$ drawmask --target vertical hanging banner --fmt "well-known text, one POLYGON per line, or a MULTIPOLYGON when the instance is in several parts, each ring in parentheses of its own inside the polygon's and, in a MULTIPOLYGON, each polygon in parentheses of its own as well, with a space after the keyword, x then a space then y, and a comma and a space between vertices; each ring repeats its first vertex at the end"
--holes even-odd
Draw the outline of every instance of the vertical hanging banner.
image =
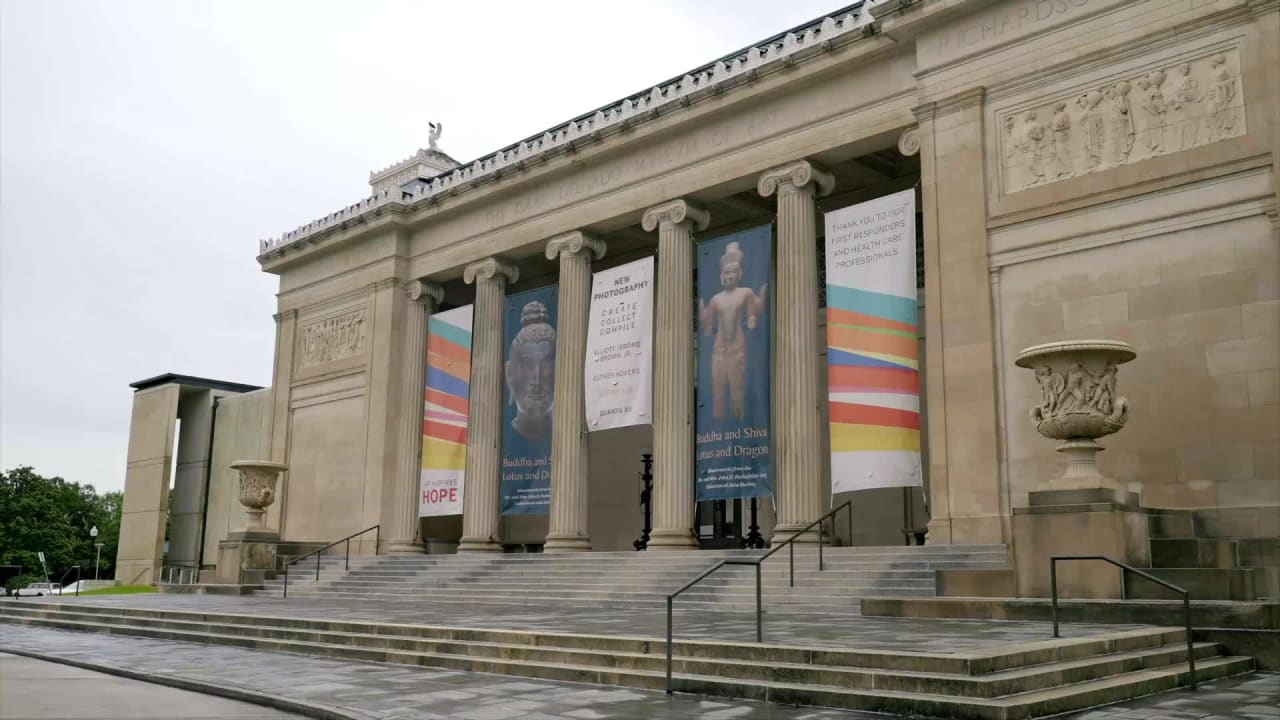
POLYGON ((545 514, 549 512, 552 426, 554 399, 557 309, 558 287, 552 285, 505 297, 504 314, 504 403, 502 437, 501 492, 501 515, 545 514))
POLYGON ((469 305, 431 315, 428 323, 426 375, 419 504, 419 517, 454 515, 462 514, 466 456, 473 308, 469 305))
POLYGON ((829 410, 833 493, 875 488, 922 485, 920 466, 920 441, 915 229, 915 192, 913 188, 825 214, 826 252, 829 410))
POLYGON ((770 496, 772 492, 770 370, 770 328, 768 284, 772 271, 772 229, 766 225, 698 244, 697 294, 699 339, 698 343, 696 400, 695 471, 697 501, 770 496))
POLYGON ((593 431, 651 423, 652 353, 654 289, 654 257, 649 257, 594 274, 585 360, 584 393, 587 430, 593 431))

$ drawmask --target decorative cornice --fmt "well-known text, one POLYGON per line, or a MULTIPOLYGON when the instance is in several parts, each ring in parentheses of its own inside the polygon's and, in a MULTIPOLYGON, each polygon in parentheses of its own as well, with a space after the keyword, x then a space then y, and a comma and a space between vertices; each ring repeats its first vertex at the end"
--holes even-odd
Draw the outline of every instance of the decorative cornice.
POLYGON ((544 251, 547 259, 553 260, 559 257, 561 253, 578 254, 588 251, 598 260, 604 257, 606 250, 605 242, 593 236, 581 231, 574 231, 549 240, 544 251))
POLYGON ((781 185, 790 184, 798 189, 803 188, 810 184, 815 186, 817 195, 822 196, 829 194, 834 187, 834 176, 806 160, 799 160, 788 164, 772 168, 761 174, 758 180, 757 189, 760 196, 769 197, 776 193, 781 185))
MULTIPOLYGON (((636 95, 629 96, 430 179, 409 193, 397 187, 385 188, 352 205, 278 236, 259 242, 260 261, 280 254, 286 247, 344 225, 357 218, 388 206, 402 210, 457 195, 509 174, 650 121, 672 111, 747 84, 763 76, 821 56, 834 49, 873 35, 874 21, 868 6, 861 3, 841 10, 842 14, 825 16, 697 68, 636 95)), ((374 175, 381 175, 409 162, 411 158, 374 175)))
POLYGON ((901 155, 909 157, 918 154, 920 150, 919 126, 906 129, 900 136, 898 142, 898 149, 901 155))
POLYGON ((930 101, 912 108, 911 113, 918 123, 924 123, 933 120, 937 113, 937 103, 930 101))
POLYGON ((976 86, 958 92, 935 101, 934 115, 940 115, 981 104, 985 97, 985 86, 976 86))
POLYGON ((444 295, 444 288, 438 284, 415 278, 408 283, 406 289, 407 297, 413 302, 428 305, 433 311, 442 302, 444 295))
POLYGON ((650 208, 643 213, 641 223, 644 231, 650 232, 658 228, 661 223, 669 223, 673 224, 690 223, 696 231, 704 230, 709 225, 710 217, 708 212, 699 206, 683 199, 676 199, 650 208))
POLYGON ((515 283, 520 275, 518 269, 515 265, 496 257, 491 257, 467 265, 464 270, 463 279, 466 284, 473 284, 497 279, 508 284, 515 283))

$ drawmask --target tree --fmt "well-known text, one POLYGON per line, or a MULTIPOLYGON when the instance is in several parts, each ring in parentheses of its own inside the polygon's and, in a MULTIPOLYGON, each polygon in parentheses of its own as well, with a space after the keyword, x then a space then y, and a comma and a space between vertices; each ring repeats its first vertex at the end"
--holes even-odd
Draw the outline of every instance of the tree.
POLYGON ((6 472, 0 472, 0 564, 21 565, 28 574, 41 572, 37 552, 44 551, 51 579, 56 582, 71 566, 79 564, 91 578, 95 552, 89 528, 99 527, 98 541, 103 543, 103 569, 109 571, 113 565, 118 541, 122 494, 116 491, 99 496, 92 486, 69 482, 59 477, 45 478, 28 466, 21 466, 6 472))

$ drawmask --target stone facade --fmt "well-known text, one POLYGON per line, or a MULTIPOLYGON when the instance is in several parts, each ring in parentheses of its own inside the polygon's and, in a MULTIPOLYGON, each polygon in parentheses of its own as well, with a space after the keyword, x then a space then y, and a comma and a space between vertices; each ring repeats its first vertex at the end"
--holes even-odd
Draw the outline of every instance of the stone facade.
MULTIPOLYGON (((692 70, 683 77, 403 190, 389 186, 415 158, 376 174, 375 195, 260 245, 259 264, 280 278, 275 370, 264 436, 270 460, 287 463, 278 527, 286 540, 321 542, 377 524, 403 524, 406 473, 419 451, 404 420, 421 413, 421 373, 413 371, 423 311, 405 291, 414 282, 440 287, 443 307, 477 303, 467 505, 462 523, 422 523, 418 539, 461 540, 464 550, 544 543, 550 531, 560 549, 624 549, 639 532, 635 477, 642 448, 656 449, 654 546, 692 547, 695 531, 690 488, 692 373, 690 367, 692 241, 777 219, 778 318, 774 363, 778 400, 798 398, 800 415, 775 414, 779 527, 797 528, 829 506, 823 325, 816 278, 822 212, 916 185, 922 222, 921 355, 927 505, 895 490, 856 495, 856 541, 898 545, 909 525, 928 527, 930 543, 1014 543, 1014 511, 1063 472, 1063 460, 1025 418, 1041 396, 1034 375, 1013 365, 1019 349, 1046 342, 1107 337, 1133 345, 1138 358, 1123 369, 1130 419, 1097 460, 1102 470, 1149 507, 1195 509, 1280 508, 1280 6, 1273 0, 1009 0, 921 0, 820 19, 743 53, 692 70), (556 452, 582 469, 555 478, 551 519, 499 519, 491 496, 500 400, 495 357, 502 294, 561 281, 561 304, 580 297, 589 272, 658 251, 654 427, 602 435, 556 434, 556 452), (610 253, 552 250, 547 243, 569 235, 597 238, 610 253)), ((1256 520, 1253 534, 1280 538, 1280 529, 1256 520)), ((577 324, 563 346, 578 348, 577 324)))

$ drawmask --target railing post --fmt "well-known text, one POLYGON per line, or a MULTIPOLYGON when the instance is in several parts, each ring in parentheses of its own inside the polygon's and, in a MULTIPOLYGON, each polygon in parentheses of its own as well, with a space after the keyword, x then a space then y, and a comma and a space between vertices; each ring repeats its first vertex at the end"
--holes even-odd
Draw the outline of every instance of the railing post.
POLYGON ((1192 634, 1190 603, 1189 592, 1183 592, 1184 616, 1185 628, 1187 644, 1187 656, 1189 668, 1189 673, 1190 689, 1194 692, 1197 688, 1194 649, 1194 640, 1192 634))
POLYGON ((284 581, 282 599, 287 599, 288 578, 289 568, 292 563, 291 561, 285 565, 284 581))
POLYGON ((320 560, 322 553, 317 551, 316 556, 316 563, 315 580, 317 583, 320 578, 320 560))
POLYGON ((821 518, 818 523, 819 552, 818 551, 819 567, 820 572, 824 570, 823 548, 824 544, 823 539, 823 523, 821 518))
POLYGON ((795 544, 790 542, 789 547, 789 560, 790 570, 789 574, 790 576, 789 585, 794 588, 794 554, 795 544))
POLYGON ((673 694, 672 675, 673 653, 672 643, 673 645, 673 597, 668 596, 666 607, 667 624, 666 629, 666 683, 665 692, 669 695, 673 694))
POLYGON ((1051 559, 1051 607, 1053 627, 1053 638, 1059 638, 1058 596, 1056 570, 1057 557, 1051 559))
POLYGON ((853 521, 851 505, 851 501, 846 501, 845 505, 848 531, 848 542, 850 547, 852 547, 853 541, 852 531, 853 521))
POLYGON ((375 556, 379 555, 380 539, 380 524, 375 526, 375 556))
POLYGON ((346 541, 346 549, 345 566, 345 570, 349 571, 350 547, 350 537, 346 541))
POLYGON ((758 644, 763 642, 762 620, 763 605, 762 600, 762 578, 761 563, 757 562, 755 566, 756 590, 756 620, 757 640, 758 644))

